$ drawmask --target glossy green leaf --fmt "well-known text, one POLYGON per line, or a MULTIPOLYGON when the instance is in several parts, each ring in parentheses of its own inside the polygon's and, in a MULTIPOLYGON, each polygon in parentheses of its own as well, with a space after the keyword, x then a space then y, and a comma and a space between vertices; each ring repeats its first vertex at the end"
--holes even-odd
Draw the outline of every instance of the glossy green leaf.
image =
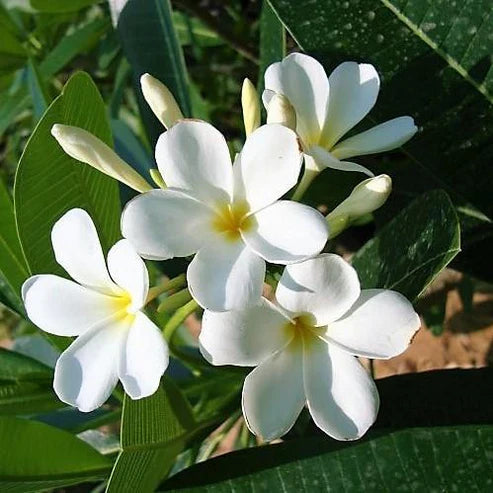
POLYGON ((170 379, 164 377, 162 384, 153 396, 140 400, 133 401, 125 395, 122 418, 121 433, 121 451, 114 466, 106 492, 116 493, 133 492, 138 491, 142 493, 153 492, 159 482, 168 472, 172 465, 175 458, 184 448, 187 440, 196 425, 192 413, 190 406, 179 390, 170 379))
POLYGON ((34 60, 30 59, 27 66, 27 82, 33 106, 33 112, 36 122, 42 116, 51 101, 45 82, 36 62, 34 60))
POLYGON ((90 131, 111 146, 111 134, 103 102, 94 84, 86 73, 77 73, 67 83, 61 95, 52 103, 32 134, 23 153, 17 172, 15 186, 15 209, 20 240, 29 266, 33 273, 64 273, 54 259, 50 238, 51 229, 55 221, 71 208, 80 207, 87 210, 96 224, 101 241, 106 249, 114 243, 119 236, 119 224, 120 208, 117 183, 102 173, 67 156, 49 132, 54 123, 60 123, 78 126, 90 131))
POLYGON ((89 6, 100 2, 102 0, 34 0, 30 0, 31 7, 41 12, 48 13, 62 13, 75 12, 89 6))
POLYGON ((58 72, 63 68, 78 55, 89 50, 97 44, 110 26, 109 20, 105 18, 96 18, 61 39, 40 65, 40 69, 42 74, 47 77, 52 76, 58 72))
POLYGON ((88 445, 69 433, 38 422, 10 417, 0 417, 0 487, 0 491, 11 492, 22 492, 37 491, 105 477, 110 470, 111 462, 93 449, 88 445))
POLYGON ((314 53, 331 71, 340 61, 353 60, 373 63, 382 77, 383 83, 378 100, 366 124, 383 121, 401 115, 413 115, 421 131, 404 147, 407 159, 394 168, 378 166, 372 158, 358 158, 358 162, 369 165, 375 172, 385 171, 393 176, 395 193, 409 198, 430 189, 442 188, 449 192, 455 204, 465 205, 469 203, 491 218, 493 214, 491 195, 493 147, 493 87, 491 19, 493 14, 493 3, 489 0, 466 2, 443 0, 412 0, 353 0, 345 2, 334 0, 309 1, 270 0, 274 9, 303 50, 314 53))
POLYGON ((360 249, 351 261, 358 273, 363 288, 384 288, 399 291, 411 300, 415 299, 432 281, 438 274, 460 251, 460 231, 458 219, 453 205, 445 192, 438 190, 420 196, 377 233, 375 237, 360 249))
POLYGON ((23 381, 51 381, 53 374, 53 370, 46 365, 30 357, 14 351, 0 348, 0 380, 23 381))
POLYGON ((23 307, 20 292, 20 288, 23 282, 28 277, 28 270, 17 234, 13 204, 8 190, 4 183, 0 179, 0 290, 8 307, 20 313, 23 313, 23 307))
POLYGON ((174 95, 184 115, 191 116, 190 104, 187 85, 187 75, 182 51, 173 25, 171 8, 169 0, 150 0, 143 2, 136 0, 129 0, 120 14, 118 21, 118 31, 124 52, 132 67, 134 78, 134 87, 137 95, 142 116, 152 146, 164 129, 145 102, 142 96, 139 79, 142 74, 149 73, 165 84, 174 95))
POLYGON ((184 493, 211 491, 215 493, 246 493, 254 490, 286 493, 340 491, 351 493, 363 492, 432 492, 471 491, 488 492, 493 488, 493 477, 491 473, 491 450, 493 446, 493 425, 456 427, 418 428, 370 435, 357 442, 337 442, 327 438, 301 439, 280 444, 234 452, 188 468, 170 479, 160 490, 184 493))
POLYGON ((267 0, 263 0, 260 21, 260 54, 259 77, 257 86, 261 96, 264 86, 264 74, 267 67, 273 63, 281 60, 285 55, 285 29, 272 9, 267 0))
POLYGON ((10 382, 0 380, 0 415, 29 415, 47 412, 66 407, 64 403, 59 400, 53 390, 51 381, 43 383, 24 381, 10 382))

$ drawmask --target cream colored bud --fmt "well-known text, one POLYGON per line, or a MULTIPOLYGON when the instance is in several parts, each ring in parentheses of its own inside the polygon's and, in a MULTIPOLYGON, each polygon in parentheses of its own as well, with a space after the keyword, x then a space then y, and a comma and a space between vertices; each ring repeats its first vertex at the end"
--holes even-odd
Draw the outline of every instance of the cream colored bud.
POLYGON ((294 108, 286 97, 283 94, 275 93, 269 103, 267 109, 267 123, 279 123, 293 130, 296 130, 296 114, 294 108))
POLYGON ((90 165, 109 176, 127 185, 137 191, 142 193, 153 189, 151 185, 128 164, 119 157, 112 149, 99 139, 85 130, 77 127, 60 124, 54 124, 50 132, 63 149, 70 157, 90 165))
POLYGON ((371 213, 379 208, 385 203, 391 192, 392 188, 392 179, 387 175, 383 174, 363 181, 357 185, 346 199, 327 216, 327 220, 329 224, 331 239, 357 219, 371 213))
POLYGON ((157 186, 162 189, 166 189, 167 187, 165 182, 161 174, 158 169, 153 168, 151 169, 150 170, 150 175, 152 179, 157 186))
POLYGON ((168 88, 162 83, 151 75, 147 73, 141 76, 140 81, 143 94, 146 101, 155 115, 166 128, 166 130, 179 120, 183 119, 184 117, 174 97, 168 88))
POLYGON ((245 130, 246 135, 249 135, 260 126, 260 104, 258 95, 256 90, 252 83, 249 79, 245 78, 243 83, 241 96, 241 100, 245 130))

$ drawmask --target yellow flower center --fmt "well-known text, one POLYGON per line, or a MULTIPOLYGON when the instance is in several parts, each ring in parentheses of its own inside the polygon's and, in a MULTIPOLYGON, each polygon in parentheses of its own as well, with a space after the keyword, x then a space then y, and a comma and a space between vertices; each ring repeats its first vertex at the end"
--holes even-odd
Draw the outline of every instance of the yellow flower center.
POLYGON ((310 314, 303 314, 294 318, 293 322, 289 322, 286 327, 292 337, 295 344, 291 347, 298 348, 304 344, 309 344, 311 340, 325 332, 326 327, 318 327, 313 324, 313 316, 310 314))
POLYGON ((242 230, 244 232, 252 228, 254 223, 253 217, 248 215, 249 210, 248 205, 244 202, 239 202, 231 204, 227 203, 221 204, 216 208, 216 213, 212 221, 212 226, 215 231, 224 235, 227 240, 234 241, 240 239, 242 230))
POLYGON ((114 297, 114 309, 116 314, 118 318, 124 319, 129 316, 134 316, 136 311, 131 309, 132 301, 130 294, 127 292, 122 290, 121 294, 114 297))

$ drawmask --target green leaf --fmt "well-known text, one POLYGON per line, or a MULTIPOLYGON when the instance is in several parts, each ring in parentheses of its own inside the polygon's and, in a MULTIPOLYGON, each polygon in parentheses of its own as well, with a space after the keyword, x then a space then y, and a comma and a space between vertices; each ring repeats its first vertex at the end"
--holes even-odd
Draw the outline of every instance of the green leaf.
POLYGON ((0 18, 0 76, 14 71, 24 65, 27 56, 26 51, 22 44, 11 31, 6 28, 0 18))
POLYGON ((260 21, 260 54, 259 75, 257 87, 260 94, 262 94, 264 86, 264 75, 265 71, 270 64, 280 61, 285 55, 285 29, 270 6, 267 0, 263 0, 260 21))
POLYGON ((17 233, 13 205, 10 194, 2 180, 0 180, 0 290, 4 296, 5 301, 8 307, 20 313, 24 311, 20 293, 20 289, 22 284, 29 274, 17 233))
POLYGON ((363 288, 383 288, 397 290, 411 300, 415 299, 432 281, 438 274, 460 251, 460 231, 458 219, 453 205, 445 192, 439 190, 426 193, 413 202, 378 232, 376 236, 360 249, 353 258, 352 263, 358 273, 363 288))
POLYGON ((66 13, 75 12, 89 6, 100 2, 102 0, 69 0, 71 1, 63 0, 30 0, 30 4, 32 8, 41 12, 48 13, 66 13))
MULTIPOLYGON (((274 9, 303 50, 315 53, 330 71, 342 60, 358 60, 373 63, 382 77, 383 85, 376 105, 369 116, 372 123, 408 114, 414 117, 421 130, 405 147, 406 161, 393 168, 385 167, 385 171, 393 176, 395 194, 411 197, 430 189, 443 188, 449 193, 456 204, 465 205, 469 203, 491 218, 493 214, 491 195, 493 147, 493 71, 491 67, 491 55, 493 51, 493 37, 490 29, 493 4, 490 0, 466 2, 443 0, 412 0, 353 0, 345 2, 334 0, 319 0, 315 7, 310 0, 270 0, 274 9)), ((358 158, 362 164, 369 164, 374 172, 384 169, 369 158, 358 158)))
POLYGON ((51 246, 50 235, 53 224, 68 210, 75 207, 81 207, 90 214, 96 225, 103 246, 106 250, 119 238, 119 227, 120 207, 117 182, 96 170, 69 157, 64 152, 50 133, 51 127, 56 123, 79 126, 94 134, 111 146, 111 134, 103 102, 94 84, 86 73, 77 73, 68 81, 61 94, 50 106, 30 137, 19 164, 16 177, 14 195, 15 210, 19 235, 28 265, 33 273, 64 273, 55 260, 51 246))
POLYGON ((106 492, 122 493, 138 491, 142 493, 154 491, 158 483, 169 471, 176 457, 184 448, 187 440, 196 425, 190 406, 179 390, 169 378, 164 377, 161 385, 158 390, 153 396, 140 400, 133 401, 126 396, 124 402, 121 429, 121 451, 114 466, 106 492))
POLYGON ((173 94, 185 116, 191 116, 190 104, 187 85, 187 75, 182 51, 173 25, 171 8, 169 0, 150 0, 143 2, 136 0, 129 0, 120 14, 118 21, 118 31, 124 52, 133 69, 135 91, 137 95, 142 116, 152 147, 164 129, 144 100, 140 88, 139 77, 145 73, 149 73, 165 84, 173 94))
POLYGON ((89 50, 99 42, 110 26, 109 20, 105 18, 96 18, 62 38, 58 45, 51 51, 40 65, 40 71, 46 77, 52 76, 57 73, 79 54, 89 50))
POLYGON ((44 81, 36 62, 32 59, 29 59, 27 67, 27 82, 33 105, 33 112, 36 122, 42 116, 51 101, 44 81))
POLYGON ((5 130, 9 127, 13 120, 24 110, 29 107, 30 101, 30 97, 24 85, 13 91, 5 91, 0 94, 0 100, 3 102, 0 106, 0 136, 4 134, 5 130))
POLYGON ((11 350, 0 348, 0 380, 23 381, 51 381, 53 374, 53 370, 46 365, 32 358, 11 350))
POLYGON ((172 13, 173 24, 181 45, 191 45, 196 43, 201 47, 209 47, 224 44, 224 42, 217 34, 202 23, 199 19, 193 17, 191 18, 182 12, 176 11, 172 13))
POLYGON ((37 491, 102 478, 106 476, 110 469, 112 463, 89 446, 69 433, 38 422, 10 417, 0 417, 0 441, 2 445, 0 449, 0 490, 7 492, 22 492, 37 491))
POLYGON ((0 415, 29 415, 47 412, 66 407, 66 405, 58 399, 52 388, 51 381, 43 384, 35 382, 23 381, 14 382, 0 381, 0 415))
POLYGON ((173 491, 184 493, 211 491, 215 493, 252 492, 252 485, 258 486, 260 491, 309 492, 343 491, 348 492, 373 492, 490 491, 493 487, 493 477, 491 473, 491 450, 493 446, 493 426, 465 426, 463 427, 417 428, 370 436, 357 442, 337 442, 327 439, 302 439, 280 444, 234 452, 191 467, 179 473, 164 484, 160 491, 173 491))

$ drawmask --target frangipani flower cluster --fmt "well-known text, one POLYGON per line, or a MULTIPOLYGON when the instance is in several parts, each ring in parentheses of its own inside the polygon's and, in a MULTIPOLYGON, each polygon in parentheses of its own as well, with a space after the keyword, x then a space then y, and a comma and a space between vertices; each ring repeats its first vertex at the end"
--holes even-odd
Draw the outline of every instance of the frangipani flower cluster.
POLYGON ((140 194, 125 205, 121 219, 122 239, 110 249, 106 263, 93 222, 85 211, 73 208, 56 222, 51 235, 56 260, 76 282, 52 275, 35 275, 24 283, 23 297, 30 320, 48 333, 78 337, 60 357, 56 365, 54 387, 61 400, 87 412, 105 403, 119 379, 132 400, 153 394, 168 365, 168 348, 159 329, 143 311, 152 297, 144 259, 159 260, 192 256, 187 271, 188 291, 205 310, 200 345, 203 356, 214 365, 256 366, 246 379, 243 391, 243 411, 250 430, 270 441, 288 432, 306 403, 316 424, 331 437, 343 440, 359 438, 375 420, 379 398, 372 380, 355 357, 388 358, 403 352, 420 323, 410 303, 396 292, 381 290, 361 291, 356 271, 335 254, 321 254, 327 242, 359 218, 372 212, 385 203, 391 189, 391 178, 386 175, 370 178, 357 185, 349 197, 325 217, 317 210, 298 202, 313 173, 325 166, 360 171, 365 168, 341 160, 355 155, 386 150, 404 143, 416 130, 411 118, 402 117, 340 142, 340 138, 369 112, 378 94, 378 76, 371 65, 341 64, 328 79, 319 63, 306 55, 294 54, 267 69, 263 99, 268 112, 267 125, 261 125, 259 98, 250 80, 243 83, 242 104, 246 138, 242 151, 232 160, 225 138, 214 126, 204 121, 185 119, 168 88, 148 74, 141 77, 143 96, 166 129, 157 142, 155 153, 157 169, 150 171, 156 189, 104 143, 83 129, 57 124, 51 131, 66 153, 135 189, 140 194), (262 297, 268 263, 286 265, 272 302, 262 297), (299 182, 304 161, 305 177, 299 182))

